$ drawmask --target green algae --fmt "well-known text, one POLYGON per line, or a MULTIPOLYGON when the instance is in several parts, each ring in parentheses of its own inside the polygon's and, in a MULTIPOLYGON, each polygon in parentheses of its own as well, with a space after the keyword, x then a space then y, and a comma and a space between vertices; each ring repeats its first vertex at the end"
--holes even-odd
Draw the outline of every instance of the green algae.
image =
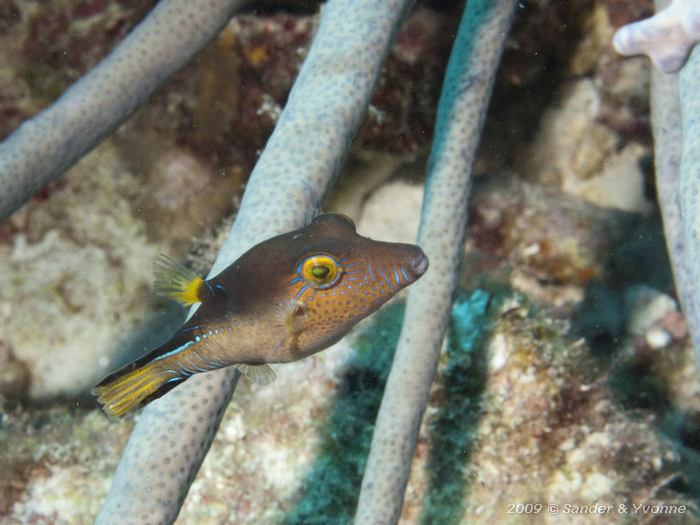
POLYGON ((439 384, 444 400, 430 428, 430 454, 427 466, 429 472, 425 503, 419 522, 425 525, 436 523, 447 525, 460 523, 463 512, 464 495, 468 484, 468 462, 480 417, 482 395, 485 389, 487 376, 487 357, 484 343, 491 330, 495 309, 491 304, 491 295, 481 290, 477 290, 470 295, 463 293, 459 294, 453 305, 445 355, 447 361, 439 384))
POLYGON ((577 306, 573 320, 574 332, 585 338, 593 353, 598 357, 613 356, 620 347, 620 342, 624 337, 629 314, 624 308, 625 294, 634 285, 643 284, 666 293, 673 293, 673 283, 670 265, 663 238, 659 216, 654 214, 648 217, 631 215, 623 217, 624 227, 616 237, 605 262, 605 269, 601 279, 592 279, 585 288, 584 300, 577 306))

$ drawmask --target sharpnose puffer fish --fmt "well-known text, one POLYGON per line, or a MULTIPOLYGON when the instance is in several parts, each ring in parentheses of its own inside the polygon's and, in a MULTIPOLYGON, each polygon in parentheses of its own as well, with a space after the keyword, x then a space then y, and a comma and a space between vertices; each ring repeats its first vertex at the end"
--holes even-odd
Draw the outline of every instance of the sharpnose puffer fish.
POLYGON ((107 415, 119 417, 137 410, 167 392, 193 375, 233 365, 245 376, 259 384, 271 383, 277 377, 269 364, 295 361, 314 354, 341 339, 355 324, 375 311, 399 291, 417 280, 428 269, 428 259, 418 246, 375 241, 357 234, 353 222, 341 214, 322 214, 304 228, 274 237, 255 246, 215 277, 206 280, 162 255, 155 262, 156 292, 176 300, 185 306, 201 303, 194 315, 165 343, 144 356, 105 377, 93 390, 107 415))

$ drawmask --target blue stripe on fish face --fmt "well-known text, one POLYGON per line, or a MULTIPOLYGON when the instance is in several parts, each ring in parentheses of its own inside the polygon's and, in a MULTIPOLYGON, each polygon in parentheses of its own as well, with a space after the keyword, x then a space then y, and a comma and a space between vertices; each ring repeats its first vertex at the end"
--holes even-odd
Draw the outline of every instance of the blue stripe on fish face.
POLYGON ((393 267, 393 264, 392 267, 396 283, 397 286, 401 284, 400 278, 397 269, 393 267))
POLYGON ((383 278, 385 282, 390 289, 393 289, 394 287, 391 283, 391 282, 381 267, 377 267, 377 270, 382 278, 383 278))
POLYGON ((373 284, 376 280, 371 263, 368 260, 367 262, 367 269, 372 283, 373 281, 373 284))
POLYGON ((307 283, 298 291, 295 297, 297 300, 302 296, 304 292, 310 288, 312 286, 311 283, 307 283))

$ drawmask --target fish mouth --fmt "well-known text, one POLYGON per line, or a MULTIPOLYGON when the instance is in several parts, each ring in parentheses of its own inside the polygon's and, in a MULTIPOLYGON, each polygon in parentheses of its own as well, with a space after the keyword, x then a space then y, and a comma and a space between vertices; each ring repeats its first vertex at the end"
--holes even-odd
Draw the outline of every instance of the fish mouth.
POLYGON ((416 275, 416 279, 417 278, 423 275, 427 270, 429 266, 429 259, 422 250, 418 247, 416 247, 417 252, 410 264, 412 272, 416 275))

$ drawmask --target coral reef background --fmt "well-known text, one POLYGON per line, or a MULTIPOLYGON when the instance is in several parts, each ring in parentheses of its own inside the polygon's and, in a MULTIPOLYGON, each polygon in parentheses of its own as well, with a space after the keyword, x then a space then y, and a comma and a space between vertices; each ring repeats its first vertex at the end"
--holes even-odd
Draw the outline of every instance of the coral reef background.
MULTIPOLYGON (((532 1, 520 5, 497 78, 476 168, 459 294, 452 311, 449 333, 419 438, 400 523, 700 523, 700 383, 668 266, 655 196, 649 116, 649 61, 642 57, 622 59, 611 48, 615 28, 652 13, 651 3, 620 0, 532 1), (509 504, 685 505, 685 513, 517 515, 509 512, 509 504)), ((108 371, 166 337, 185 315, 151 296, 151 261, 161 251, 183 259, 205 274, 222 243, 254 163, 280 113, 316 26, 318 6, 312 2, 269 2, 233 18, 217 38, 107 140, 0 226, 0 523, 92 523, 101 504, 133 423, 107 421, 86 392, 108 371)), ((348 523, 352 520, 376 414, 403 317, 400 301, 363 324, 348 338, 317 357, 278 369, 279 381, 264 390, 242 382, 179 516, 178 523, 348 523)), ((426 159, 442 79, 462 3, 422 1, 411 11, 383 68, 380 82, 328 208, 351 215, 362 234, 388 240, 414 242, 426 159)), ((90 68, 155 4, 151 1, 61 0, 52 4, 7 0, 0 8, 0 139, 45 106, 90 68)))

